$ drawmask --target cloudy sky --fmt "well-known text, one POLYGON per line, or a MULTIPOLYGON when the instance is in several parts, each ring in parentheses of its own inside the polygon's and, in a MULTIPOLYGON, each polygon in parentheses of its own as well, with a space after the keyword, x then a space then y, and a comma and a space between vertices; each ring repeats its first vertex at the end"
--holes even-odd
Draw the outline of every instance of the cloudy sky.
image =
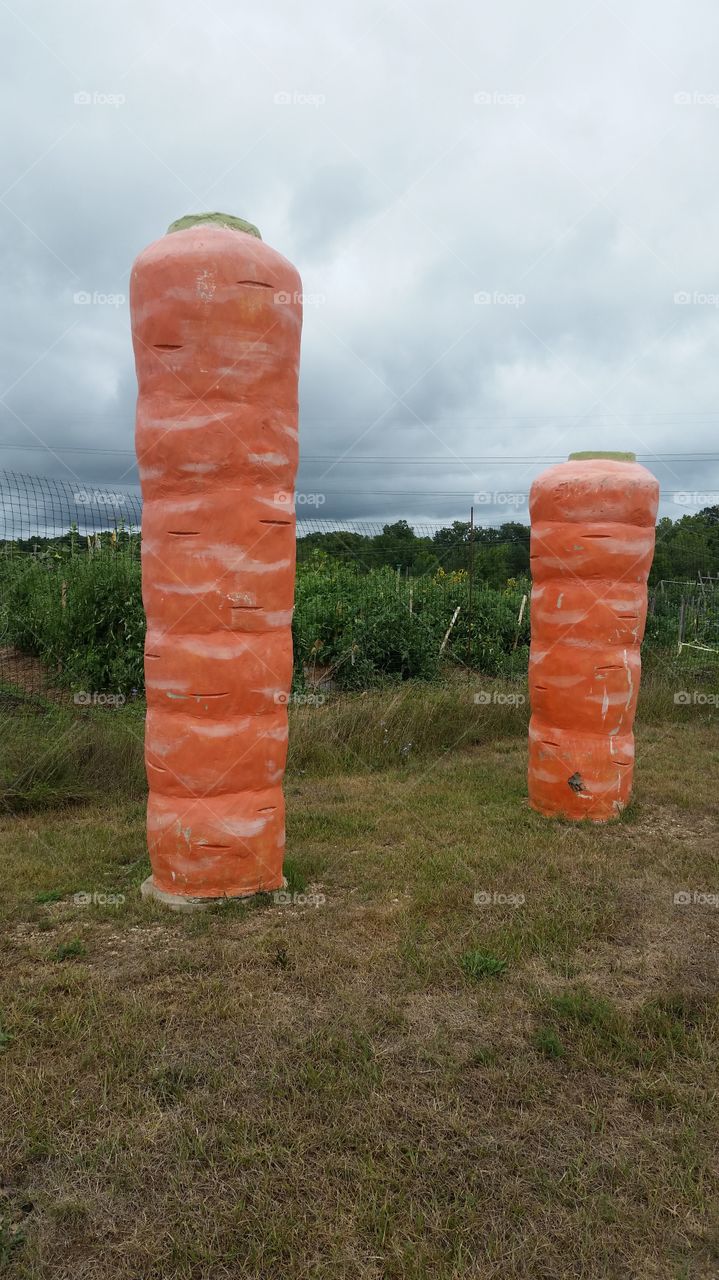
POLYGON ((9 125, 0 207, 3 258, 2 466, 115 488, 137 482, 132 454, 135 387, 126 296, 131 260, 177 216, 210 208, 245 216, 301 270, 306 296, 301 392, 301 492, 305 515, 376 520, 402 515, 419 522, 465 518, 473 500, 481 523, 527 518, 524 494, 542 467, 578 448, 633 448, 661 479, 663 513, 675 517, 719 499, 719 311, 717 141, 719 132, 718 9, 710 0, 636 0, 631 4, 562 0, 449 3, 445 0, 269 1, 250 6, 223 0, 1 0, 4 118, 9 125))

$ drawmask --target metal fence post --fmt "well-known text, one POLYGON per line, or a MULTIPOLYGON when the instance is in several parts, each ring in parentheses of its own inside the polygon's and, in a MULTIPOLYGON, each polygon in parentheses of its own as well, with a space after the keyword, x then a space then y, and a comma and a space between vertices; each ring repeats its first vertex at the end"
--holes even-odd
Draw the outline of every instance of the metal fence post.
POLYGON ((467 655, 467 665, 468 679, 471 678, 473 666, 473 608, 474 586, 474 509, 471 505, 470 510, 469 544, 468 589, 468 632, 467 655))

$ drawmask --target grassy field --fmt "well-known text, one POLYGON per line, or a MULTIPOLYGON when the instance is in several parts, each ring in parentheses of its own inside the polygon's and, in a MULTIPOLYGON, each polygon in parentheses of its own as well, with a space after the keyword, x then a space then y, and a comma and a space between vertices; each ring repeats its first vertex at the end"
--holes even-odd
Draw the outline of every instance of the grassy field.
POLYGON ((138 897, 146 863, 140 707, 114 712, 12 714, 2 723, 2 908, 0 1269, 21 1280, 234 1280, 238 1277, 421 1280, 427 1278, 692 1280, 719 1275, 717 1075, 719 1041, 717 872, 719 747, 716 706, 674 706, 670 690, 648 679, 639 720, 635 802, 620 822, 601 828, 546 822, 528 810, 525 783, 526 706, 497 702, 475 706, 470 685, 348 697, 322 708, 293 708, 292 757, 287 781, 290 906, 269 900, 177 917, 138 897))

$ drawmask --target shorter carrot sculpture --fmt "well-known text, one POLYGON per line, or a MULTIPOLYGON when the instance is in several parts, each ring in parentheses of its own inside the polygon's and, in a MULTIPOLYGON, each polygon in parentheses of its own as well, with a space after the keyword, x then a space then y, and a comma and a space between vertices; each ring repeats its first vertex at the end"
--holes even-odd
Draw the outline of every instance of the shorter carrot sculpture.
POLYGON ((550 468, 533 483, 530 496, 532 593, 529 682, 532 713, 529 731, 529 795, 531 807, 546 815, 602 821, 618 816, 630 797, 634 764, 633 725, 641 673, 640 646, 647 614, 647 579, 653 558, 659 491, 657 480, 634 460, 634 454, 586 453, 572 455, 568 462, 550 468))

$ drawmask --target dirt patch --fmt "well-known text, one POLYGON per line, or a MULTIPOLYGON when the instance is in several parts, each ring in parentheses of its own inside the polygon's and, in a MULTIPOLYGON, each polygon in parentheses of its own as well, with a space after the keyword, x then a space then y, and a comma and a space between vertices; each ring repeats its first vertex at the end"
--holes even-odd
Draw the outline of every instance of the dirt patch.
POLYGON ((32 705, 32 698, 38 698, 61 705, 72 705, 73 695, 71 691, 57 688, 56 677, 38 658, 22 653, 18 649, 11 647, 0 647, 0 708, 11 710, 18 706, 32 705))

